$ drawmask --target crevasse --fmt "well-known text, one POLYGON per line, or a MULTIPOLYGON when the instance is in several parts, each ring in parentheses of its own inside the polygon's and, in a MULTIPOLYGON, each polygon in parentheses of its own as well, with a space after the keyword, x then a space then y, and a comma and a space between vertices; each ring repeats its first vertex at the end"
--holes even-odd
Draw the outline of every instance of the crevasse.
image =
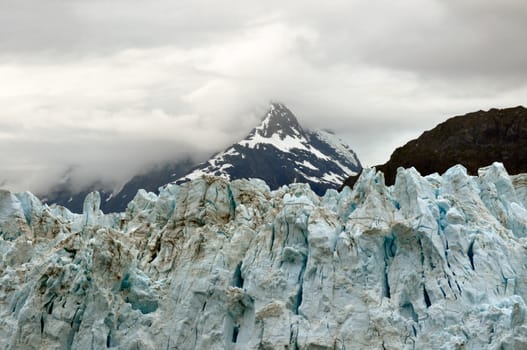
POLYGON ((304 184, 295 184, 272 191, 259 179, 228 181, 208 176, 179 186, 167 185, 158 196, 140 190, 124 213, 104 215, 99 209, 100 198, 96 193, 87 196, 83 215, 73 214, 61 207, 43 205, 31 193, 0 192, 0 349, 244 349, 518 349, 527 347, 526 305, 527 285, 527 175, 509 176, 501 164, 497 163, 480 170, 478 177, 468 176, 463 166, 455 166, 442 175, 421 176, 413 169, 399 169, 395 186, 385 187, 383 175, 370 168, 364 171, 353 190, 330 191, 320 198, 304 184))

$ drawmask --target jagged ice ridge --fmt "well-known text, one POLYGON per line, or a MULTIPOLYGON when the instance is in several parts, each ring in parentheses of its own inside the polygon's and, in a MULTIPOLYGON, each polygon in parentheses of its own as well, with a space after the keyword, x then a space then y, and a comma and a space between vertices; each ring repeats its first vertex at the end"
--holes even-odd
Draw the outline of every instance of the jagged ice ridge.
POLYGON ((104 215, 99 209, 100 197, 94 192, 86 198, 83 215, 73 214, 61 207, 43 205, 31 193, 0 192, 0 347, 4 349, 236 349, 517 349, 527 347, 526 303, 527 289, 527 175, 509 176, 499 162, 480 170, 478 177, 468 176, 462 165, 451 168, 443 175, 420 176, 414 169, 399 170, 395 186, 385 187, 382 174, 366 168, 352 190, 330 191, 318 198, 305 184, 294 184, 272 191, 260 180, 229 181, 208 176, 182 185, 167 185, 158 196, 140 190, 124 213, 104 215))

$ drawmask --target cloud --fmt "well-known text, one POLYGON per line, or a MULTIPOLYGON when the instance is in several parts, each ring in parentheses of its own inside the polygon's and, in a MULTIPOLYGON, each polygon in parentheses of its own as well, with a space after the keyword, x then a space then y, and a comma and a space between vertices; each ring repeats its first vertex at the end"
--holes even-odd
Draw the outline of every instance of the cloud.
POLYGON ((331 128, 345 138, 367 166, 384 162, 394 148, 449 117, 475 110, 524 104, 527 96, 526 71, 527 48, 522 44, 527 6, 517 1, 441 1, 437 0, 373 1, 357 0, 326 3, 233 1, 215 2, 202 0, 184 3, 165 0, 147 2, 136 0, 83 1, 52 0, 45 3, 33 0, 0 0, 0 148, 0 183, 11 189, 42 192, 69 172, 78 188, 101 179, 110 187, 117 187, 134 174, 160 162, 191 156, 200 160, 245 136, 265 112, 269 100, 279 100, 287 104, 308 128, 331 128))
POLYGON ((186 74, 191 54, 169 49, 124 51, 112 56, 85 59, 69 63, 45 64, 4 64, 0 66, 0 73, 4 79, 0 87, 0 105, 5 106, 0 112, 0 147, 10 152, 2 152, 0 159, 4 170, 2 175, 12 187, 19 189, 29 188, 35 191, 42 191, 65 170, 73 166, 77 169, 86 183, 102 176, 106 182, 115 185, 143 168, 161 161, 185 156, 192 156, 199 159, 230 142, 231 134, 216 128, 218 123, 207 123, 212 115, 196 114, 192 105, 184 101, 183 95, 190 90, 199 88, 203 82, 199 74, 190 76, 186 74))

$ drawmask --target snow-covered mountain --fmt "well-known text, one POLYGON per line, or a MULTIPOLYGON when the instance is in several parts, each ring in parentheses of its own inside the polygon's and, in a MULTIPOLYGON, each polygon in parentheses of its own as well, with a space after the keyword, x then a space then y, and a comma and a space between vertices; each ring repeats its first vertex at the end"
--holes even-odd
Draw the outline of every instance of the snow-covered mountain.
POLYGON ((359 172, 362 168, 354 152, 333 134, 325 131, 312 132, 302 129, 294 115, 283 104, 272 104, 261 125, 254 129, 246 138, 213 157, 205 163, 198 165, 189 158, 160 165, 135 176, 118 189, 108 190, 102 183, 97 182, 82 190, 74 190, 67 181, 54 186, 46 193, 38 194, 43 201, 50 204, 55 203, 66 207, 76 213, 82 212, 84 199, 91 191, 98 191, 101 196, 101 209, 105 212, 122 212, 140 188, 157 193, 158 188, 172 182, 182 183, 206 175, 222 176, 227 179, 254 178, 262 178, 274 189, 282 185, 298 182, 308 182, 316 193, 322 194, 329 188, 338 188, 346 178, 359 172))
POLYGON ((198 166, 188 174, 174 182, 179 184, 206 175, 220 176, 229 180, 247 178, 261 178, 273 189, 296 182, 308 183, 317 194, 322 195, 327 189, 340 187, 344 179, 361 171, 362 167, 355 153, 337 137, 330 132, 324 131, 311 131, 303 129, 292 112, 281 103, 273 103, 259 126, 252 130, 247 137, 219 153, 206 162, 198 166))
POLYGON ((260 179, 228 181, 215 177, 201 178, 179 186, 168 185, 157 195, 140 190, 124 213, 104 215, 99 209, 100 197, 94 192, 86 198, 83 215, 73 214, 61 207, 43 205, 32 194, 0 191, 0 348, 12 350, 69 349, 213 349, 252 350, 261 349, 527 349, 527 175, 509 176, 500 163, 480 170, 478 176, 469 176, 463 166, 455 166, 442 175, 420 176, 415 169, 399 169, 394 186, 386 187, 382 173, 366 168, 352 190, 328 191, 320 198, 305 184, 294 184, 272 191, 260 179))

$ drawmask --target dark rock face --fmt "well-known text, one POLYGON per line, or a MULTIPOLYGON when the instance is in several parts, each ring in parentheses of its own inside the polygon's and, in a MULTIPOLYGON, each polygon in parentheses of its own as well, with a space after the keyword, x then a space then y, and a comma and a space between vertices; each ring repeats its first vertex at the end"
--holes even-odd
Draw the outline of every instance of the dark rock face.
MULTIPOLYGON (((496 161, 502 162, 509 173, 514 174, 527 172, 527 109, 521 106, 513 108, 501 109, 492 109, 488 111, 480 111, 452 118, 440 124, 433 129, 425 132, 418 138, 395 150, 387 163, 375 167, 384 173, 387 185, 393 184, 398 167, 414 167, 424 176, 435 172, 442 173, 455 164, 461 164, 467 168, 469 174, 476 175, 479 168, 489 165, 496 161)), ((356 176, 347 179, 343 184, 352 187, 356 180, 356 176)))

